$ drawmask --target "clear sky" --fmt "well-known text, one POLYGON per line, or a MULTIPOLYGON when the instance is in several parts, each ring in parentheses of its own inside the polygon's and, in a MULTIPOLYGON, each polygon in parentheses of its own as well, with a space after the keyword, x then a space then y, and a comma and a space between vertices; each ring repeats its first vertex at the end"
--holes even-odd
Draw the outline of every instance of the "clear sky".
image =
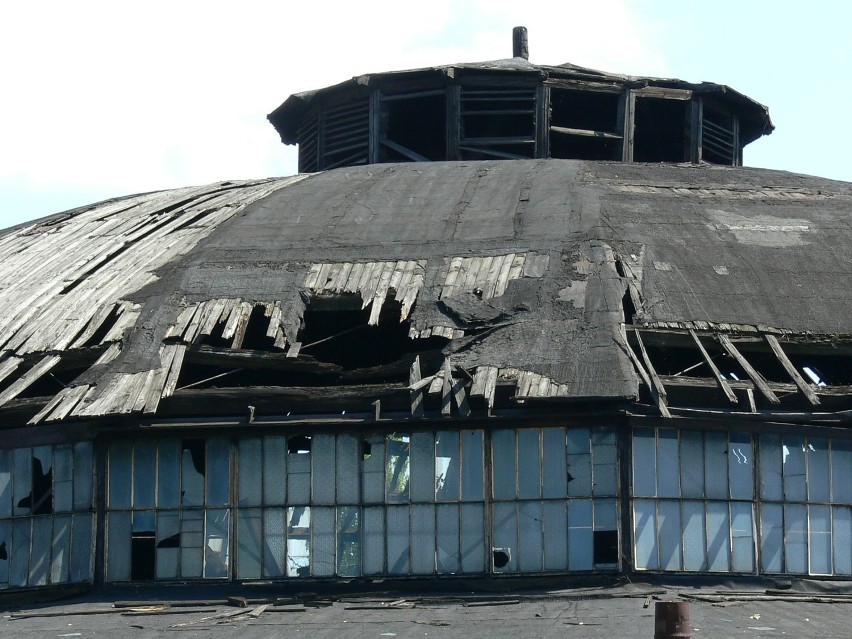
POLYGON ((724 83, 769 106, 776 131, 745 149, 745 164, 852 181, 852 134, 848 114, 852 101, 852 2, 841 0, 717 0, 702 3, 683 0, 486 0, 372 1, 152 0, 142 3, 90 0, 4 3, 0 9, 0 87, 0 228, 113 196, 223 180, 295 174, 295 147, 283 146, 265 116, 292 93, 333 84, 364 73, 511 57, 511 27, 525 24, 530 32, 530 60, 540 64, 572 63, 613 72, 724 83))

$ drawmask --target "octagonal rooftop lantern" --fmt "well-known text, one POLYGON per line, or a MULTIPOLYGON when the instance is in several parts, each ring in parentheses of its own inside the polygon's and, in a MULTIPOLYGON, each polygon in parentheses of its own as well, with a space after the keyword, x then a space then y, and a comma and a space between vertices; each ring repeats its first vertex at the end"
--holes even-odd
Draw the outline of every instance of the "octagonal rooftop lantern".
POLYGON ((637 162, 706 163, 731 166, 742 165, 743 147, 774 129, 766 107, 725 85, 614 74, 567 64, 551 66, 530 63, 526 27, 516 27, 513 32, 513 58, 487 62, 469 63, 358 76, 337 85, 292 95, 268 116, 285 144, 298 144, 299 171, 303 173, 356 165, 393 162, 551 158, 637 162))

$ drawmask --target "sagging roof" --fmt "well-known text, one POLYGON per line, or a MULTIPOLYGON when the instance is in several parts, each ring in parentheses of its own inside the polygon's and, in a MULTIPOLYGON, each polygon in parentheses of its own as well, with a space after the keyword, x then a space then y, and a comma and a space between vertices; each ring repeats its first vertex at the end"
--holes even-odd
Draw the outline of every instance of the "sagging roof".
POLYGON ((698 94, 711 94, 736 109, 743 117, 742 132, 744 145, 774 131, 767 107, 728 86, 710 82, 694 83, 672 78, 659 78, 618 74, 586 68, 569 63, 558 65, 536 65, 521 57, 473 63, 461 63, 408 70, 359 75, 335 85, 292 95, 267 116, 286 145, 298 143, 298 130, 304 114, 319 100, 360 88, 403 82, 412 83, 430 78, 445 82, 467 75, 525 75, 549 82, 571 81, 577 87, 585 85, 593 89, 624 87, 634 88, 655 87, 688 90, 698 94))
POLYGON ((0 300, 8 311, 0 328, 0 408, 26 407, 30 423, 132 413, 154 415, 198 402, 216 383, 205 378, 232 375, 236 403, 245 408, 245 395, 280 397, 302 411, 396 393, 407 397, 411 389, 455 394, 460 411, 465 392, 492 405, 499 387, 509 385, 515 398, 546 397, 575 401, 634 401, 644 383, 634 329, 689 335, 770 336, 788 343, 822 343, 847 352, 852 334, 852 264, 846 255, 852 242, 852 188, 849 184, 769 170, 548 160, 506 162, 445 162, 354 167, 307 176, 181 189, 111 201, 7 231, 0 238, 0 300), (351 359, 320 347, 354 330, 351 359), (248 369, 275 370, 277 388, 248 369), (369 324, 395 331, 370 338, 369 324))

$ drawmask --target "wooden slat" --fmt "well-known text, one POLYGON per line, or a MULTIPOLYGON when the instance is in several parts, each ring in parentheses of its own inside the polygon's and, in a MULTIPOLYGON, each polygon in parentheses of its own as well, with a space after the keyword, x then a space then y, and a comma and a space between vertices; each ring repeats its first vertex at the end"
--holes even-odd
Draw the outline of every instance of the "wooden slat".
POLYGON ((42 359, 8 387, 0 394, 0 406, 2 406, 16 397, 48 372, 61 361, 61 357, 57 355, 49 355, 42 359))
POLYGON ((0 363, 0 381, 2 381, 15 371, 23 361, 23 358, 20 358, 13 355, 10 355, 0 363))
POLYGON ((710 369, 718 385, 725 394, 731 403, 739 403, 737 398, 727 381, 722 376, 718 368, 713 361, 704 347, 695 331, 689 328, 689 332, 702 355, 705 362, 710 369))
POLYGON ((667 418, 671 416, 663 395, 662 398, 657 391, 648 372, 643 365, 634 352, 628 341, 624 324, 620 324, 621 335, 626 352, 648 388, 653 396, 655 401, 662 416, 667 418))
POLYGON ((171 396, 175 391, 178 381, 187 347, 185 344, 176 345, 176 347, 171 354, 166 356, 168 364, 168 371, 164 385, 161 394, 161 398, 166 398, 171 396))
MULTIPOLYGON (((421 418, 425 416, 424 404, 424 393, 421 386, 421 388, 410 390, 411 410, 411 416, 421 418)), ((409 375, 409 386, 413 385, 421 381, 421 372, 419 354, 411 365, 409 375)))
POLYGON ((493 408, 494 404, 498 369, 496 366, 488 367, 488 375, 486 381, 484 395, 486 398, 489 409, 493 408))
POLYGON ((90 388, 87 384, 75 387, 67 387, 63 389, 38 413, 28 421, 28 425, 32 425, 37 424, 43 421, 58 421, 63 419, 69 414, 90 388))
POLYGON ((467 400, 465 389, 466 380, 460 379, 454 382, 452 389, 453 396, 459 411, 459 414, 463 417, 468 417, 471 413, 471 409, 467 400))
POLYGON ((774 353, 792 380, 812 405, 819 405, 820 401, 812 388, 802 377, 798 372, 783 350, 777 339, 774 335, 765 334, 764 337, 774 353))
POLYGON ((450 365, 449 358, 444 359, 443 372, 442 397, 441 414, 445 416, 450 416, 452 403, 452 390, 453 380, 450 365))
POLYGON ((245 307, 242 301, 238 299, 231 310, 225 324, 223 331, 222 338, 228 340, 234 337, 237 326, 245 307))
POLYGON ((768 401, 773 404, 780 404, 780 400, 769 387, 762 375, 751 366, 751 365, 735 346, 727 335, 723 334, 719 334, 718 339, 727 352, 735 359, 768 401))
POLYGON ((240 349, 244 340, 250 319, 254 311, 254 305, 248 302, 244 302, 240 304, 241 311, 240 316, 234 331, 234 335, 231 348, 235 349, 240 349))

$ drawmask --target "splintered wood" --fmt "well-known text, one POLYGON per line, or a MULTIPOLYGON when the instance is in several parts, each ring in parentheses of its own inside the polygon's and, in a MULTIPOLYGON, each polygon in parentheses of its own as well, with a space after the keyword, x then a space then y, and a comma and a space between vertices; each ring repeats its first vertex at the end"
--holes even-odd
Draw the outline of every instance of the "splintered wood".
POLYGON ((424 284, 426 260, 402 260, 396 261, 357 263, 321 263, 312 265, 303 285, 318 294, 327 293, 339 293, 360 294, 362 301, 362 309, 372 304, 368 325, 377 325, 382 307, 388 295, 393 291, 394 299, 401 303, 400 321, 406 321, 420 289, 424 284))

